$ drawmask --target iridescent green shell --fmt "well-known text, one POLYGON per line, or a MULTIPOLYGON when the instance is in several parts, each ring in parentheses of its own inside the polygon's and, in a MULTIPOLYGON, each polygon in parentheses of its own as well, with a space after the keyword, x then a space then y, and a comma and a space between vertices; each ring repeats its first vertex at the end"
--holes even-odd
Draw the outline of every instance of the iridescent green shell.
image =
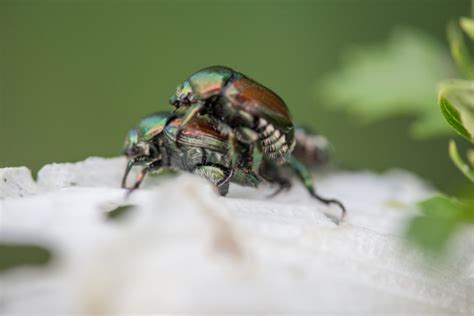
POLYGON ((169 113, 157 113, 146 117, 142 119, 136 127, 139 141, 143 141, 146 142, 150 140, 154 137, 162 132, 168 122, 174 115, 169 113))
POLYGON ((223 88, 235 72, 230 68, 222 66, 213 66, 201 70, 196 72, 192 75, 183 83, 183 88, 188 84, 190 85, 194 97, 199 100, 203 100, 215 95, 221 94, 221 89, 223 88))
POLYGON ((136 128, 131 128, 128 132, 124 143, 123 150, 124 153, 128 151, 129 147, 130 148, 138 143, 138 132, 136 128))

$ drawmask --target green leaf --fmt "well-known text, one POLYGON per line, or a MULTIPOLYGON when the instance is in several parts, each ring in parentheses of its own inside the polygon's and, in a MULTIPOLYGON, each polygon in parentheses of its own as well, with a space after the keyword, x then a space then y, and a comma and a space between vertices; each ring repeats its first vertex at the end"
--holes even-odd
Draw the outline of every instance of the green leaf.
MULTIPOLYGON (((466 44, 463 33, 459 27, 457 23, 453 22, 448 25, 447 34, 448 40, 450 47, 452 57, 460 70, 463 74, 469 78, 474 78, 474 63, 470 52, 466 44)), ((464 27, 468 27, 468 31, 471 32, 470 26, 464 21, 464 27)), ((470 33, 467 34, 470 35, 470 33)))
POLYGON ((468 163, 464 162, 459 153, 456 144, 452 139, 449 144, 449 155, 451 159, 459 170, 470 180, 474 183, 474 174, 473 161, 469 160, 473 158, 468 156, 468 161, 470 161, 471 165, 470 167, 468 163))
POLYGON ((461 135, 469 140, 471 137, 469 133, 464 127, 460 119, 459 112, 453 107, 450 104, 444 97, 440 96, 439 103, 440 109, 445 118, 452 127, 461 135))
POLYGON ((439 105, 442 112, 446 119, 455 130, 461 135, 470 141, 474 143, 474 81, 460 80, 453 79, 445 81, 440 85, 439 96, 439 105))
POLYGON ((448 241, 456 231, 460 224, 467 223, 472 223, 474 220, 474 201, 462 202, 456 199, 442 195, 439 195, 417 203, 423 215, 414 217, 410 222, 406 233, 408 240, 425 250, 435 255, 442 254, 446 247, 448 241))
POLYGON ((470 166, 474 168, 474 149, 469 149, 467 152, 467 158, 468 162, 470 165, 470 166))
POLYGON ((445 219, 458 219, 463 218, 463 212, 465 211, 466 205, 464 202, 462 202, 455 198, 450 197, 443 195, 438 195, 419 202, 417 205, 423 213, 423 214, 431 217, 435 217, 445 219))
POLYGON ((323 78, 317 85, 317 95, 323 99, 323 104, 328 107, 343 110, 362 121, 367 122, 379 121, 397 115, 414 115, 418 120, 411 126, 411 134, 417 137, 423 137, 449 133, 449 127, 433 107, 436 102, 436 85, 440 81, 454 73, 453 66, 450 62, 448 51, 441 45, 427 35, 412 29, 403 28, 395 30, 386 43, 372 46, 349 49, 344 53, 342 67, 338 70, 323 78))
POLYGON ((445 249, 447 241, 456 229, 457 221, 452 219, 443 221, 437 218, 423 216, 425 217, 416 217, 411 220, 407 233, 408 239, 423 249, 435 254, 440 254, 445 249))
POLYGON ((14 243, 0 243, 0 272, 13 268, 28 265, 43 265, 47 264, 50 260, 52 256, 51 252, 46 248, 36 245, 32 244, 14 243))
POLYGON ((459 22, 464 32, 469 36, 471 40, 474 40, 474 19, 469 18, 465 17, 461 17, 459 22))

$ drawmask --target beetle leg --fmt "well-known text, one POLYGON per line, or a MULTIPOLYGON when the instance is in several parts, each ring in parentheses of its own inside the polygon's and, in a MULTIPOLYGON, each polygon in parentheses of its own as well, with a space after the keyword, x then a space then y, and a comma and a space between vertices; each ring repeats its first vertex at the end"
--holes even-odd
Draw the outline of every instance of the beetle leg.
POLYGON ((278 188, 272 193, 267 196, 268 198, 272 198, 276 196, 282 192, 284 191, 288 191, 291 187, 291 183, 287 178, 286 181, 282 182, 277 182, 278 186, 278 188))
POLYGON ((231 179, 233 183, 235 183, 239 184, 243 186, 247 186, 255 188, 257 188, 260 183, 261 183, 262 179, 261 177, 260 177, 251 170, 246 170, 239 168, 238 168, 234 170, 234 173, 231 179))
POLYGON ((139 174, 137 174, 134 185, 130 188, 128 190, 127 196, 128 196, 134 191, 139 188, 147 173, 151 171, 157 171, 162 168, 162 164, 161 160, 157 160, 152 162, 142 169, 139 174))
POLYGON ((197 174, 203 177, 213 184, 217 189, 220 195, 224 196, 228 193, 229 185, 230 180, 233 174, 233 170, 231 168, 225 169, 220 166, 209 164, 197 165, 193 171, 193 173, 197 174), (230 173, 229 170, 232 170, 230 173))
POLYGON ((245 144, 251 145, 256 143, 258 140, 258 133, 251 129, 246 127, 240 127, 236 129, 236 139, 245 144))
POLYGON ((285 190, 289 190, 291 187, 291 181, 286 177, 285 177, 281 171, 281 167, 276 166, 273 162, 263 159, 259 166, 259 174, 263 179, 272 184, 277 184, 278 186, 277 190, 268 196, 269 198, 275 196, 285 190))
POLYGON ((218 181, 216 185, 219 188, 223 186, 229 182, 234 174, 234 169, 232 168, 228 168, 224 173, 224 178, 218 181))
POLYGON ((138 188, 145 177, 146 175, 150 170, 148 167, 144 167, 136 177, 134 185, 130 188, 129 188, 126 196, 128 197, 130 194, 138 188))
POLYGON ((212 122, 216 124, 217 130, 225 137, 227 137, 228 145, 228 150, 230 162, 230 168, 234 168, 233 167, 238 160, 238 150, 237 146, 238 146, 236 138, 236 134, 232 128, 228 125, 220 121, 211 118, 212 122))
POLYGON ((125 170, 125 172, 122 179, 121 186, 122 188, 126 188, 126 184, 127 178, 134 164, 134 163, 133 159, 130 159, 127 164, 127 166, 125 170))
POLYGON ((304 165, 291 155, 288 155, 288 164, 292 169, 298 176, 303 183, 305 187, 310 194, 310 195, 326 205, 335 204, 340 207, 342 212, 339 220, 339 224, 343 220, 346 214, 346 210, 343 204, 339 200, 335 199, 331 199, 325 198, 317 194, 314 188, 314 185, 311 173, 304 165))
POLYGON ((228 141, 230 160, 230 168, 232 169, 235 165, 238 159, 237 146, 237 144, 235 134, 234 132, 229 132, 228 137, 228 141))
POLYGON ((187 111, 181 120, 181 122, 176 132, 176 143, 178 144, 177 140, 178 140, 181 133, 185 125, 203 109, 204 103, 200 102, 198 102, 191 106, 187 111))
MULTIPOLYGON (((255 117, 247 111, 240 110, 239 109, 238 114, 239 119, 243 121, 243 124, 249 127, 251 127, 255 125, 255 117)), ((257 104, 256 106, 258 106, 257 104)))

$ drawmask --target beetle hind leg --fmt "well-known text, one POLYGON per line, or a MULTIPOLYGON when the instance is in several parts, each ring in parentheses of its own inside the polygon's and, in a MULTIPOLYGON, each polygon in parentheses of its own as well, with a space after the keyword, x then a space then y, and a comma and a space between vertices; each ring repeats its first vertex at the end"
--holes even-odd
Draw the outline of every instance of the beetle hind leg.
POLYGON ((233 168, 226 168, 219 166, 210 164, 208 165, 199 165, 194 168, 193 173, 203 177, 206 179, 216 187, 220 195, 224 196, 228 193, 230 181, 233 175, 233 168))
POLYGON ((279 187, 271 194, 267 197, 273 197, 277 195, 283 191, 288 191, 291 187, 291 182, 289 178, 284 175, 281 171, 281 167, 277 166, 274 162, 263 159, 259 167, 259 175, 265 180, 271 184, 275 184, 279 187))
POLYGON ((258 134, 259 141, 263 155, 268 159, 274 161, 279 165, 285 162, 286 158, 285 157, 291 149, 287 142, 287 139, 284 133, 273 125, 268 122, 264 119, 260 118, 256 126, 256 130, 258 134))
POLYGON ((310 172, 304 165, 291 155, 288 158, 288 164, 291 168, 298 176, 302 182, 305 187, 312 197, 327 205, 334 204, 338 206, 341 210, 341 215, 339 220, 339 224, 343 220, 346 214, 346 209, 344 205, 339 200, 326 198, 321 196, 315 191, 314 187, 314 183, 310 172))

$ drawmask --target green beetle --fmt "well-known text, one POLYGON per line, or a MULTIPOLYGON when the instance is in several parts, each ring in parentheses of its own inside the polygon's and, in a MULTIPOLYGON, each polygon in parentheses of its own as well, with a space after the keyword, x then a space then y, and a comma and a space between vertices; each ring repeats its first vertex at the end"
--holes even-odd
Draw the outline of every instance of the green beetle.
POLYGON ((140 121, 138 125, 129 130, 122 153, 127 157, 128 163, 122 181, 122 187, 127 188, 127 178, 133 166, 142 166, 142 170, 138 174, 134 185, 130 188, 130 192, 138 188, 148 172, 168 168, 194 173, 203 177, 215 185, 221 195, 227 195, 230 181, 244 186, 257 187, 263 180, 280 186, 274 195, 285 189, 289 189, 291 185, 290 179, 284 170, 290 170, 298 176, 311 196, 326 204, 336 204, 341 208, 342 212, 341 220, 345 213, 345 208, 339 200, 323 198, 315 192, 312 176, 308 169, 293 156, 289 154, 282 166, 273 161, 257 158, 258 154, 252 153, 250 146, 243 145, 239 150, 239 155, 235 164, 231 164, 230 145, 226 137, 220 133, 212 122, 205 118, 194 118, 187 123, 178 136, 178 130, 182 123, 182 119, 178 114, 164 113, 157 113, 146 117, 140 121), (258 169, 258 175, 254 173, 253 169, 258 169))
MULTIPOLYGON (((223 136, 206 120, 197 118, 189 122, 178 137, 177 133, 182 119, 177 115, 169 113, 156 113, 142 119, 137 126, 130 129, 127 135, 122 153, 129 159, 122 181, 122 188, 127 187, 127 177, 133 166, 143 166, 131 190, 138 188, 147 173, 151 171, 157 171, 165 167, 194 173, 204 177, 217 187, 221 195, 225 195, 228 191, 230 181, 246 186, 256 187, 260 181, 259 177, 252 172, 251 165, 251 160, 240 158, 241 163, 231 167, 230 159, 228 153, 228 147, 227 138, 223 136)), ((241 150, 246 155, 251 154, 241 150)))
POLYGON ((295 144, 294 129, 289 111, 283 100, 274 92, 244 75, 230 68, 222 66, 211 66, 196 72, 178 86, 175 94, 170 98, 170 103, 175 107, 175 111, 184 108, 186 111, 181 128, 197 114, 208 115, 221 132, 228 137, 233 151, 236 141, 252 146, 256 145, 262 153, 264 159, 279 163, 284 162, 287 156, 292 150, 295 144))

